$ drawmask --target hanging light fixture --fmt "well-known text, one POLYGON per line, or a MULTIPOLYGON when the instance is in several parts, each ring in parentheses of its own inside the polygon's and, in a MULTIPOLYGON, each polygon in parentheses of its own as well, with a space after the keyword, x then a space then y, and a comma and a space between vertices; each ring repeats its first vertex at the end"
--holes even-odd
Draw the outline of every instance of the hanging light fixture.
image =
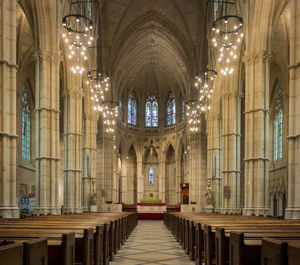
POLYGON ((106 101, 104 102, 103 103, 103 109, 102 113, 103 117, 103 121, 104 129, 106 133, 115 133, 116 129, 117 120, 118 116, 119 108, 117 103, 112 101, 106 101))
POLYGON ((86 83, 91 87, 89 87, 91 94, 91 100, 93 101, 94 105, 94 110, 97 111, 102 112, 104 109, 103 103, 105 99, 105 93, 109 91, 110 89, 110 79, 108 75, 104 72, 103 72, 96 70, 90 70, 87 75, 89 79, 90 80, 86 83))
POLYGON ((200 112, 204 112, 210 109, 210 101, 212 97, 213 91, 213 82, 216 77, 217 77, 217 72, 214 70, 209 69, 205 70, 198 71, 195 77, 195 86, 198 91, 199 95, 199 104, 200 112))
POLYGON ((191 100, 187 102, 186 107, 186 113, 188 126, 190 131, 193 132, 198 132, 201 120, 201 111, 199 102, 192 100, 191 100))
POLYGON ((236 1, 212 1, 215 2, 222 3, 222 9, 219 17, 218 17, 213 21, 212 30, 212 41, 213 45, 218 51, 218 56, 217 61, 220 63, 221 69, 220 71, 222 75, 232 74, 234 70, 233 63, 238 58, 237 53, 237 49, 239 44, 241 43, 244 36, 243 32, 243 21, 242 17, 238 15, 237 6, 236 1))
POLYGON ((88 60, 87 47, 91 45, 94 40, 93 31, 94 27, 92 19, 92 3, 98 3, 98 0, 71 0, 69 8, 66 15, 63 18, 62 25, 64 28, 62 35, 64 41, 67 45, 67 58, 73 61, 72 62, 71 71, 76 74, 81 74, 85 71, 84 64, 85 61, 88 60))

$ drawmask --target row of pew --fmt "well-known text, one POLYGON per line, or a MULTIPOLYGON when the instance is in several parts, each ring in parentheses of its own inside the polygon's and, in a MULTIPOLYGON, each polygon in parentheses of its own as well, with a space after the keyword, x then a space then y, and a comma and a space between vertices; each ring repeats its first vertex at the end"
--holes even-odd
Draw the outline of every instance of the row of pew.
POLYGON ((106 265, 115 258, 114 256, 131 233, 137 224, 138 221, 136 213, 83 213, 81 214, 58 215, 42 216, 35 216, 17 220, 4 219, 0 219, 0 242, 7 244, 0 247, 0 265, 89 265, 106 265))
POLYGON ((300 265, 300 220, 278 220, 273 218, 249 216, 242 216, 208 213, 164 213, 164 222, 167 227, 181 245, 191 260, 195 260, 195 264, 200 265, 223 265, 227 264, 234 265, 300 265))

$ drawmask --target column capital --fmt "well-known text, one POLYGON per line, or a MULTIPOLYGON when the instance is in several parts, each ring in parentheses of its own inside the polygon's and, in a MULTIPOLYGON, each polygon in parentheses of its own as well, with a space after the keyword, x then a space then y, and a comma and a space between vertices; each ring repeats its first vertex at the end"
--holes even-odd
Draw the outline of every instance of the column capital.
POLYGON ((82 89, 72 88, 67 88, 69 89, 65 89, 63 93, 64 97, 70 96, 77 97, 83 97, 84 94, 82 89))
POLYGON ((57 52, 42 50, 38 50, 40 51, 35 51, 35 52, 32 57, 32 61, 36 63, 39 61, 45 61, 58 64, 62 61, 62 54, 60 50, 56 51, 57 52))
POLYGON ((271 62, 273 59, 273 54, 269 53, 265 50, 262 50, 258 52, 245 52, 243 57, 243 61, 246 65, 250 65, 261 61, 266 62, 266 61, 271 62))

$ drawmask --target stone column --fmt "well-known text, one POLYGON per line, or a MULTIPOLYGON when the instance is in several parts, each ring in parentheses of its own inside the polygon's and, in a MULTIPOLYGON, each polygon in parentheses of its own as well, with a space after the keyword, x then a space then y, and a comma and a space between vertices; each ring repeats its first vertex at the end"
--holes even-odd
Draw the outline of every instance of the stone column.
POLYGON ((138 203, 142 201, 140 200, 144 198, 144 178, 142 170, 143 166, 142 159, 138 157, 137 160, 137 201, 138 203))
POLYGON ((286 218, 291 219, 291 218, 300 219, 300 192, 299 194, 300 186, 300 107, 300 53, 300 31, 299 27, 300 19, 300 4, 298 0, 290 0, 290 20, 291 24, 290 33, 290 55, 289 78, 289 119, 288 154, 288 200, 286 212, 286 218))
POLYGON ((127 162, 128 160, 126 155, 123 155, 121 161, 122 161, 121 172, 121 177, 120 175, 121 181, 121 203, 125 203, 126 204, 128 203, 127 194, 127 162))
POLYGON ((165 161, 166 163, 165 158, 162 157, 161 160, 160 165, 160 169, 161 173, 159 177, 159 199, 163 200, 162 201, 162 202, 166 202, 166 193, 165 176, 165 172, 166 168, 165 161))
POLYGON ((181 200, 181 190, 180 186, 181 182, 180 179, 181 181, 181 170, 182 172, 181 165, 181 159, 180 157, 181 153, 179 153, 177 158, 176 161, 176 174, 175 191, 176 195, 175 196, 177 205, 178 204, 179 204, 181 200))
MULTIPOLYGON (((97 116, 89 106, 89 100, 87 94, 84 98, 85 105, 84 112, 84 126, 83 142, 84 140, 83 149, 83 202, 82 207, 83 205, 83 211, 87 211, 89 208, 89 199, 92 194, 96 192, 96 163, 95 165, 96 159, 96 148, 97 120, 97 116)), ((97 196, 101 196, 98 193, 97 196)))
POLYGON ((0 137, 0 216, 4 218, 18 218, 19 209, 16 204, 16 137, 17 139, 16 130, 16 74, 18 68, 16 64, 16 0, 2 0, 0 3, 0 57, 0 137))
POLYGON ((81 80, 80 76, 72 75, 69 79, 68 89, 65 90, 64 99, 65 116, 64 119, 64 147, 65 153, 64 166, 65 190, 64 213, 78 213, 82 211, 81 204, 81 191, 82 159, 82 147, 81 143, 82 135, 82 101, 83 95, 81 87, 81 80))
POLYGON ((223 200, 221 213, 233 213, 237 214, 241 212, 240 205, 240 136, 240 127, 239 120, 241 108, 240 106, 241 96, 237 90, 232 90, 229 84, 229 80, 227 78, 226 87, 230 89, 223 94, 223 102, 222 106, 223 120, 223 168, 222 172, 223 190, 226 185, 229 189, 229 193, 227 197, 223 196, 223 200))
POLYGON ((114 163, 113 154, 114 156, 113 149, 113 139, 111 134, 104 132, 103 143, 103 152, 104 172, 104 179, 105 199, 105 203, 108 202, 113 202, 113 173, 114 175, 113 166, 113 161, 114 163))
POLYGON ((189 195, 190 204, 197 204, 204 208, 205 204, 205 200, 204 193, 206 189, 206 156, 203 155, 206 150, 206 146, 204 146, 204 137, 206 136, 199 132, 200 133, 195 133, 191 134, 190 139, 190 157, 189 155, 190 161, 190 176, 191 174, 190 181, 189 189, 190 197, 189 195))
POLYGON ((268 187, 269 183, 269 106, 269 67, 271 56, 265 51, 261 51, 256 53, 246 53, 244 58, 245 64, 246 95, 245 96, 246 101, 245 106, 245 203, 243 211, 243 214, 248 215, 252 214, 259 215, 266 215, 269 209, 268 202, 269 191, 268 187))
POLYGON ((36 63, 36 79, 35 84, 36 88, 35 95, 35 113, 36 157, 36 185, 37 189, 36 194, 36 212, 39 214, 60 214, 61 210, 61 205, 59 205, 59 181, 60 165, 59 132, 59 64, 61 59, 61 55, 59 51, 54 52, 44 51, 46 50, 37 52, 35 57, 36 63))
POLYGON ((221 129, 220 131, 221 118, 218 112, 217 104, 213 104, 212 113, 209 114, 207 120, 207 130, 208 134, 207 143, 207 175, 208 179, 211 179, 212 190, 213 194, 213 204, 215 212, 220 212, 222 204, 222 191, 221 189, 222 185, 221 180, 220 169, 222 161, 221 152, 221 129))

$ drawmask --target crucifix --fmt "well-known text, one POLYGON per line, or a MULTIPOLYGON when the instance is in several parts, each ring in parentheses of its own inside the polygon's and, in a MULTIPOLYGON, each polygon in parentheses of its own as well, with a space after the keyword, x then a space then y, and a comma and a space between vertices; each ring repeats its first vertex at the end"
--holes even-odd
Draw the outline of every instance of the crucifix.
POLYGON ((153 150, 161 148, 158 146, 154 146, 153 144, 153 140, 150 140, 150 145, 146 146, 143 147, 147 150, 150 149, 151 159, 152 157, 151 163, 152 165, 153 161, 153 150))
POLYGON ((149 184, 154 184, 154 171, 152 167, 153 163, 153 149, 154 151, 157 147, 158 150, 159 146, 154 146, 153 144, 153 140, 151 140, 149 146, 147 146, 143 147, 147 150, 151 149, 150 150, 151 160, 151 166, 149 170, 149 184))

